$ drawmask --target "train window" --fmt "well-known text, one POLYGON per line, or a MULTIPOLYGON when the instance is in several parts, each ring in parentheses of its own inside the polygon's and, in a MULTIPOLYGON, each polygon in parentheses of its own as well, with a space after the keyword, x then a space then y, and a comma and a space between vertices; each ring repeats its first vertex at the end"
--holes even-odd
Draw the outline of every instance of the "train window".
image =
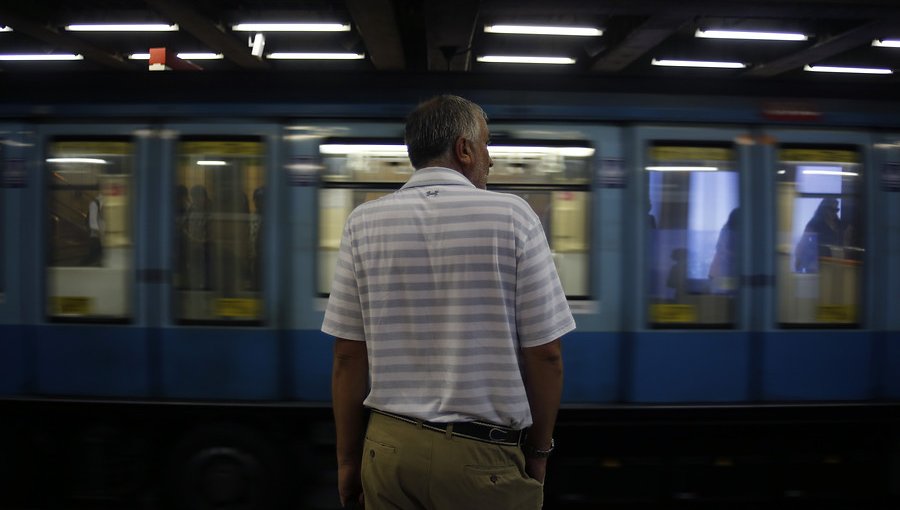
MULTIPOLYGON (((589 298, 590 194, 591 161, 595 150, 585 143, 572 142, 560 143, 544 141, 504 140, 492 144, 489 148, 494 165, 490 172, 488 190, 518 194, 529 203, 541 219, 567 296, 571 299, 589 298)), ((413 171, 404 145, 398 141, 344 139, 327 141, 319 147, 323 162, 322 185, 319 198, 319 266, 317 287, 320 295, 328 295, 344 223, 352 208, 398 189, 407 181, 413 171)))
POLYGON ((122 320, 130 317, 132 302, 132 220, 131 187, 134 156, 134 143, 124 139, 114 140, 54 139, 49 145, 46 159, 49 215, 47 264, 48 316, 55 319, 82 318, 122 320))
POLYGON ((852 147, 837 147, 785 146, 780 149, 777 170, 777 262, 778 320, 783 325, 853 325, 858 322, 864 257, 860 194, 862 169, 858 151, 852 147))
POLYGON ((648 163, 645 168, 649 194, 649 207, 646 232, 649 292, 648 315, 650 323, 657 327, 696 326, 733 327, 735 319, 735 300, 739 282, 739 180, 734 161, 734 149, 729 145, 708 145, 655 142, 648 147, 648 163))
POLYGON ((264 145, 260 139, 207 139, 183 139, 179 142, 175 184, 174 266, 175 316, 181 322, 203 322, 234 321, 255 323, 262 319, 261 293, 264 247, 262 234, 265 172, 264 167, 264 145))

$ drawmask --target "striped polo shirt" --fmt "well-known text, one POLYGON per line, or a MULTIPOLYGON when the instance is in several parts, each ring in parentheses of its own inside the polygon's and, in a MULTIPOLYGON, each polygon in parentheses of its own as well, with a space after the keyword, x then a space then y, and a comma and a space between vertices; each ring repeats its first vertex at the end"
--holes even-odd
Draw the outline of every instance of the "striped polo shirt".
POLYGON ((433 167, 418 169, 400 190, 356 207, 346 222, 322 329, 327 334, 351 340, 366 341, 369 360, 370 390, 364 404, 369 407, 434 422, 481 420, 517 428, 530 426, 532 419, 522 377, 519 349, 549 342, 576 328, 539 219, 527 202, 517 196, 478 189, 456 170, 433 167))

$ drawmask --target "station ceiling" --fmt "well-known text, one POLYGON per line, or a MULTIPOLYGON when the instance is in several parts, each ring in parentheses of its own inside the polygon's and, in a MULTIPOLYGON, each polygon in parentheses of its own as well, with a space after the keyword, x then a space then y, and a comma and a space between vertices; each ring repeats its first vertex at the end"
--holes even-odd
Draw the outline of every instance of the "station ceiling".
POLYGON ((713 80, 721 86, 736 85, 743 89, 772 82, 823 87, 830 83, 879 88, 900 86, 900 48, 873 46, 873 40, 900 39, 900 0, 447 0, 20 0, 0 2, 0 37, 0 54, 78 54, 82 60, 56 62, 0 61, 0 78, 21 73, 86 72, 147 73, 148 61, 129 58, 161 46, 175 53, 208 52, 222 56, 214 60, 191 60, 203 72, 228 71, 246 76, 284 72, 337 72, 511 75, 516 79, 590 77, 658 83, 674 80, 689 84, 713 80), (252 22, 330 22, 350 25, 342 32, 261 32, 264 41, 255 57, 250 50, 257 33, 234 30, 236 24, 252 22), (484 28, 492 24, 581 26, 600 28, 602 36, 521 35, 489 33, 484 28), (713 29, 803 33, 809 39, 798 41, 723 40, 699 38, 696 31, 713 29), (64 28, 74 24, 139 23, 178 25, 177 32, 74 32, 64 28), (552 56, 571 59, 574 63, 563 65, 491 63, 478 61, 484 55, 552 56), (331 61, 273 59, 271 54, 288 52, 349 53, 362 59, 331 61), (736 61, 745 67, 730 69, 656 66, 654 60, 736 61), (890 70, 895 74, 866 75, 805 72, 805 66, 863 67, 890 70))

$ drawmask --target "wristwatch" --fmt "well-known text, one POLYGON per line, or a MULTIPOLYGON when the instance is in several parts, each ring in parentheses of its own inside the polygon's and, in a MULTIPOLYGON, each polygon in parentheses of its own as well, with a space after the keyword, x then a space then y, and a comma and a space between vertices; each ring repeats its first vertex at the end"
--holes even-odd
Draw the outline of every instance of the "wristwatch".
POLYGON ((530 445, 523 443, 522 448, 523 452, 526 457, 535 458, 548 458, 554 449, 555 447, 555 441, 552 437, 551 442, 549 448, 545 450, 539 449, 530 445))

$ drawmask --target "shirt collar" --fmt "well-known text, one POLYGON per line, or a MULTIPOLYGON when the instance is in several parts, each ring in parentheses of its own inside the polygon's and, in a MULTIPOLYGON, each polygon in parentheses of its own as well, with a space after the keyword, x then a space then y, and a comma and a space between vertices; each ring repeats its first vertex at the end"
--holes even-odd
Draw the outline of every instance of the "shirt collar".
POLYGON ((401 189, 429 186, 446 185, 456 185, 467 186, 473 188, 475 187, 467 178, 457 171, 452 169, 441 167, 425 167, 415 171, 407 182, 401 189))

